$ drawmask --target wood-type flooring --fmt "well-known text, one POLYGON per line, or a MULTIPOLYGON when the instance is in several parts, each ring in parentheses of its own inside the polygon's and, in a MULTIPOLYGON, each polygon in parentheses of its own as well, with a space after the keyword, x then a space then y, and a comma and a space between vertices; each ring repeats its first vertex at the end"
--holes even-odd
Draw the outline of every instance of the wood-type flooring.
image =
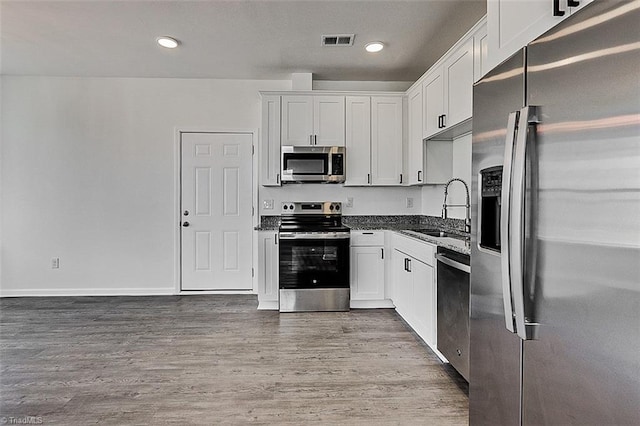
POLYGON ((249 295, 201 295, 193 296, 0 298, 0 423, 18 423, 74 425, 251 424, 295 425, 463 425, 468 423, 468 389, 465 382, 451 367, 442 363, 393 310, 356 310, 340 313, 288 313, 256 310, 256 297, 249 295))

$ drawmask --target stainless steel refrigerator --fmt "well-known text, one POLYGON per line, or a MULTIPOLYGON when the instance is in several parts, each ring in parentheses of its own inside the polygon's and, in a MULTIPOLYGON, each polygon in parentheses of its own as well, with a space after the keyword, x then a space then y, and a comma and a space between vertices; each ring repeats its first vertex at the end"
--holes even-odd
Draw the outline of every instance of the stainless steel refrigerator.
POLYGON ((640 425, 640 1, 597 1, 589 5, 497 67, 474 86, 472 161, 473 165, 470 351, 470 425, 640 425))

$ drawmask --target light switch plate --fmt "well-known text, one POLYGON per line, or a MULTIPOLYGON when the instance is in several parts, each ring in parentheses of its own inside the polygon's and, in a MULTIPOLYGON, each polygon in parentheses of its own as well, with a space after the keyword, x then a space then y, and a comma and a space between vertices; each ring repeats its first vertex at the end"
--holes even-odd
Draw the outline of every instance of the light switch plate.
POLYGON ((411 197, 407 197, 406 200, 406 207, 408 208, 412 208, 414 204, 413 203, 413 198, 411 197))
POLYGON ((346 203, 345 207, 352 208, 353 206, 353 197, 348 197, 347 196, 346 203))
POLYGON ((265 199, 263 202, 263 208, 266 210, 272 210, 274 207, 274 200, 272 199, 265 199))

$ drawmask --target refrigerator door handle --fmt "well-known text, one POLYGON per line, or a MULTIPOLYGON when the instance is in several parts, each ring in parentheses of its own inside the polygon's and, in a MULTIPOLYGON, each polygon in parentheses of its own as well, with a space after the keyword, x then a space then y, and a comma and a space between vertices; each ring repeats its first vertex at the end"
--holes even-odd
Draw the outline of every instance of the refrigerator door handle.
POLYGON ((530 135, 535 133, 535 128, 528 125, 538 123, 538 109, 534 106, 528 106, 520 110, 512 173, 512 200, 509 220, 510 224, 510 270, 515 317, 516 331, 521 340, 531 340, 535 339, 537 324, 528 322, 525 317, 524 280, 524 234, 525 169, 526 153, 530 135))
POLYGON ((505 325, 508 330, 515 333, 516 331, 512 301, 512 293, 510 271, 510 240, 509 236, 510 230, 511 192, 511 180, 513 160, 513 147, 515 143, 518 119, 520 112, 516 111, 509 114, 507 126, 503 167, 501 197, 501 221, 500 225, 501 263, 502 279, 503 301, 505 321, 505 325))

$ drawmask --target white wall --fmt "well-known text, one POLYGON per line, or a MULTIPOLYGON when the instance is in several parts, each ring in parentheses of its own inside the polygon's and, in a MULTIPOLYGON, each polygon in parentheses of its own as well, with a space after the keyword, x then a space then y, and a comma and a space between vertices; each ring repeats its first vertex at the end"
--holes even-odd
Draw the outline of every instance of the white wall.
POLYGON ((137 79, 22 77, 2 76, 2 152, 1 171, 2 216, 1 223, 2 241, 0 295, 111 294, 147 294, 172 293, 175 288, 175 146, 174 142, 175 128, 239 129, 256 130, 260 127, 260 90, 289 90, 291 81, 248 81, 193 79, 137 79), (60 257, 60 270, 51 269, 51 257, 60 257))
MULTIPOLYGON (((453 177, 458 177, 465 181, 469 187, 471 193, 471 165, 472 135, 468 134, 453 140, 453 166, 452 171, 453 177)), ((422 188, 422 214, 426 215, 439 216, 441 215, 444 198, 444 185, 427 185, 422 188)), ((447 204, 465 204, 466 197, 464 187, 461 183, 455 182, 450 185, 448 192, 447 204)), ((464 219, 466 214, 464 207, 448 208, 448 217, 455 218, 464 219)))

